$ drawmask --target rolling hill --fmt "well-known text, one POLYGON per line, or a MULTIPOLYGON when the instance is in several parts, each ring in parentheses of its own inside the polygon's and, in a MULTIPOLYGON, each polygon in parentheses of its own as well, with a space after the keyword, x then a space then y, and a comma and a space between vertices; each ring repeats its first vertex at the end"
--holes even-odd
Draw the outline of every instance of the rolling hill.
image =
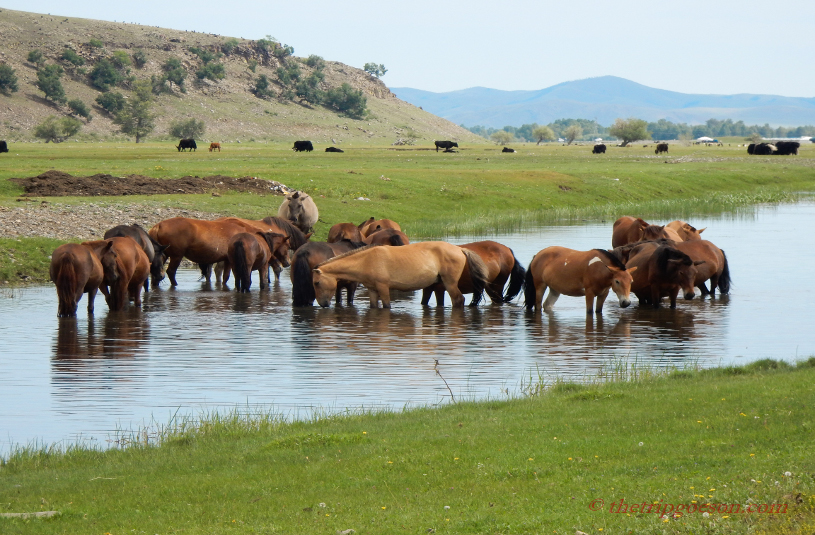
POLYGON ((617 117, 635 117, 649 121, 655 121, 663 118, 675 122, 699 124, 711 118, 741 120, 748 124, 769 124, 773 126, 797 126, 815 123, 815 98, 804 98, 749 94, 725 95, 687 94, 652 88, 619 77, 605 76, 558 84, 544 89, 533 91, 505 91, 479 87, 444 93, 436 93, 409 88, 392 88, 393 92, 400 98, 455 123, 470 126, 480 125, 497 128, 533 123, 546 124, 561 118, 596 119, 601 125, 611 125, 617 117))

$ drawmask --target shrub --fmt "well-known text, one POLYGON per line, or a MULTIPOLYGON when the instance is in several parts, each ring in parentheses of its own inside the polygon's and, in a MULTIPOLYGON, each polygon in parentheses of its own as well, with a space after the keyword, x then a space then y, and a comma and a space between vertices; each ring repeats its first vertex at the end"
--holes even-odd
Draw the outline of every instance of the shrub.
POLYGON ((124 51, 118 50, 119 51, 114 51, 110 58, 111 63, 118 69, 121 71, 129 67, 132 63, 130 56, 124 51))
POLYGON ((325 63, 324 59, 320 56, 316 55, 311 55, 305 60, 305 64, 310 67, 321 70, 325 67, 325 63))
POLYGON ((195 47, 190 47, 189 50, 193 53, 199 57, 199 58, 205 65, 220 58, 221 54, 217 52, 213 52, 208 50, 195 47))
POLYGON ((274 96, 274 92, 270 86, 270 82, 267 76, 261 73, 255 81, 255 85, 251 90, 257 97, 262 98, 271 98, 274 96))
POLYGON ((366 112, 367 100, 364 96, 362 90, 354 90, 348 83, 344 83, 338 88, 330 88, 326 94, 324 102, 325 106, 355 118, 360 118, 364 116, 366 112))
POLYGON ((104 43, 100 40, 95 38, 93 38, 89 40, 88 45, 94 48, 102 48, 104 47, 104 43))
POLYGON ((166 74, 166 80, 178 86, 182 93, 187 91, 184 84, 187 74, 187 72, 178 58, 169 58, 162 67, 166 74))
POLYGON ((103 58, 96 63, 88 76, 93 87, 106 92, 110 87, 115 86, 121 82, 124 78, 112 62, 105 58, 103 58))
POLYGON ((132 58, 133 62, 136 67, 140 69, 146 64, 147 60, 146 54, 143 50, 139 49, 133 53, 132 58))
POLYGON ((171 122, 169 132, 170 136, 185 139, 190 139, 201 138, 205 132, 205 124, 203 120, 196 120, 194 117, 187 120, 175 121, 171 122))
POLYGON ((217 63, 205 63, 196 73, 196 75, 199 80, 208 79, 215 81, 225 78, 225 69, 223 64, 217 63))
POLYGON ((258 61, 254 59, 250 59, 248 62, 248 67, 253 73, 256 72, 256 69, 258 65, 258 61))
POLYGON ((57 103, 65 103, 66 99, 64 89, 61 84, 60 79, 63 73, 63 69, 57 65, 48 65, 37 71, 37 86, 45 95, 49 99, 57 103))
POLYGON ((36 126, 34 130, 34 136, 39 139, 43 139, 46 143, 50 142, 59 143, 79 132, 82 126, 81 120, 71 117, 63 117, 58 119, 56 116, 49 116, 44 122, 36 126))
POLYGON ((236 38, 229 39, 221 45, 221 49, 223 53, 228 55, 231 54, 234 49, 238 46, 239 42, 236 38))
POLYGON ((0 92, 8 96, 12 93, 18 91, 17 78, 14 69, 5 64, 0 64, 0 92))
POLYGON ((81 66, 85 64, 84 58, 82 57, 73 50, 67 47, 63 52, 60 57, 62 60, 67 62, 75 66, 81 66))
POLYGON ((105 92, 98 96, 95 101, 102 108, 112 115, 114 115, 125 107, 125 100, 124 95, 118 92, 105 92))
POLYGON ((325 92, 320 89, 319 85, 324 79, 324 73, 320 70, 313 73, 303 80, 298 81, 295 87, 295 94, 300 98, 311 103, 318 104, 322 102, 325 97, 325 92))
POLYGON ((293 63, 279 67, 276 71, 276 74, 280 83, 285 86, 289 86, 293 85, 298 81, 301 74, 299 66, 294 63, 293 63))
POLYGON ((27 56, 27 60, 31 63, 35 64, 39 67, 45 61, 44 57, 42 53, 38 48, 29 52, 27 56))
POLYGON ((91 120, 92 116, 91 116, 89 107, 82 101, 78 99, 68 100, 67 104, 70 109, 74 115, 80 116, 85 118, 89 123, 91 120))

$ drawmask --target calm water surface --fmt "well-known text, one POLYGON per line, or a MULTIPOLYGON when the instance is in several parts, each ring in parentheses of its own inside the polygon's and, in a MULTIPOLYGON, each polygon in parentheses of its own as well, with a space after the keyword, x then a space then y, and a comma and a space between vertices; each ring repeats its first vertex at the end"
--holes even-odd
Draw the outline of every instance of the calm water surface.
MULTIPOLYGON (((445 308, 424 308, 419 305, 420 294, 401 294, 390 310, 370 310, 365 292, 358 292, 355 307, 291 311, 288 272, 271 291, 258 292, 256 279, 249 296, 213 289, 198 281, 197 271, 179 271, 179 286, 148 293, 143 309, 109 315, 101 293, 96 300, 96 315, 88 318, 83 297, 78 319, 56 319, 56 293, 52 286, 0 291, 0 456, 15 444, 87 441, 103 447, 115 432, 169 421, 172 415, 239 407, 272 408, 291 417, 306 416, 313 410, 395 407, 449 402, 450 391, 434 370, 435 360, 455 397, 495 398, 517 393, 529 377, 590 377, 615 358, 629 358, 654 367, 742 363, 769 357, 792 361, 815 354, 815 337, 811 309, 815 291, 812 274, 813 234, 807 230, 815 227, 815 202, 757 208, 751 213, 692 220, 697 227, 708 227, 703 236, 726 250, 734 283, 730 296, 680 302, 677 310, 623 309, 610 297, 602 318, 586 317, 583 298, 560 297, 551 315, 529 316, 518 305, 486 306, 462 311, 445 308)), ((610 246, 611 222, 593 224, 544 227, 517 234, 450 240, 459 243, 491 238, 510 246, 525 266, 541 248, 555 244, 582 250, 610 246)))

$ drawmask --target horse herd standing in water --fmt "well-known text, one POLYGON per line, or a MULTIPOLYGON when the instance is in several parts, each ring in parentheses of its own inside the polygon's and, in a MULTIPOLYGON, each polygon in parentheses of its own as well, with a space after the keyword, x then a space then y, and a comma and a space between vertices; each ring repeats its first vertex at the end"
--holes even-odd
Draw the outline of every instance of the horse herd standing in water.
POLYGON ((310 241, 312 228, 318 219, 318 210, 311 197, 301 191, 287 194, 276 215, 257 220, 227 217, 211 221, 179 217, 163 220, 147 231, 137 225, 120 225, 106 232, 103 239, 62 245, 52 253, 50 275, 58 294, 58 317, 74 317, 83 292, 88 294, 88 312, 93 314, 95 294, 101 290, 111 311, 123 310, 130 302, 141 307, 141 289, 157 288, 165 277, 176 287, 176 273, 183 259, 197 263, 208 282, 214 270, 217 285, 224 287, 232 274, 236 291, 250 292, 252 271, 258 271, 261 290, 267 288, 285 267, 290 267, 293 307, 330 306, 332 298, 339 306, 343 289, 349 306, 360 283, 367 289, 371 307, 390 307, 390 290, 423 291, 421 304, 426 307, 433 295, 441 307, 448 292, 454 307, 464 307, 464 294, 472 294, 471 306, 479 305, 485 292, 494 303, 509 303, 523 291, 527 310, 550 312, 559 296, 585 296, 587 314, 600 314, 609 292, 613 291, 622 307, 629 307, 633 292, 642 306, 659 307, 662 297, 668 297, 674 309, 680 290, 685 300, 694 298, 697 288, 703 296, 730 292, 730 272, 724 251, 700 237, 703 231, 679 220, 663 226, 649 224, 640 218, 623 216, 612 225, 612 248, 578 251, 554 245, 538 252, 525 270, 510 248, 491 240, 458 245, 440 241, 411 243, 396 221, 370 218, 361 224, 339 223, 331 227, 326 243, 310 241))

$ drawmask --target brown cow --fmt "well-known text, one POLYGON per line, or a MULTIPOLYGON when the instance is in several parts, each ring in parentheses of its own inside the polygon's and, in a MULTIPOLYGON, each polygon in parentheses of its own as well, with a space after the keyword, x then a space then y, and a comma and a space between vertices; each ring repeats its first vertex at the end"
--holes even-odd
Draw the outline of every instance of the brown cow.
POLYGON ((216 148, 217 149, 219 153, 221 151, 221 147, 220 143, 214 142, 212 142, 209 147, 209 152, 213 152, 216 148))

